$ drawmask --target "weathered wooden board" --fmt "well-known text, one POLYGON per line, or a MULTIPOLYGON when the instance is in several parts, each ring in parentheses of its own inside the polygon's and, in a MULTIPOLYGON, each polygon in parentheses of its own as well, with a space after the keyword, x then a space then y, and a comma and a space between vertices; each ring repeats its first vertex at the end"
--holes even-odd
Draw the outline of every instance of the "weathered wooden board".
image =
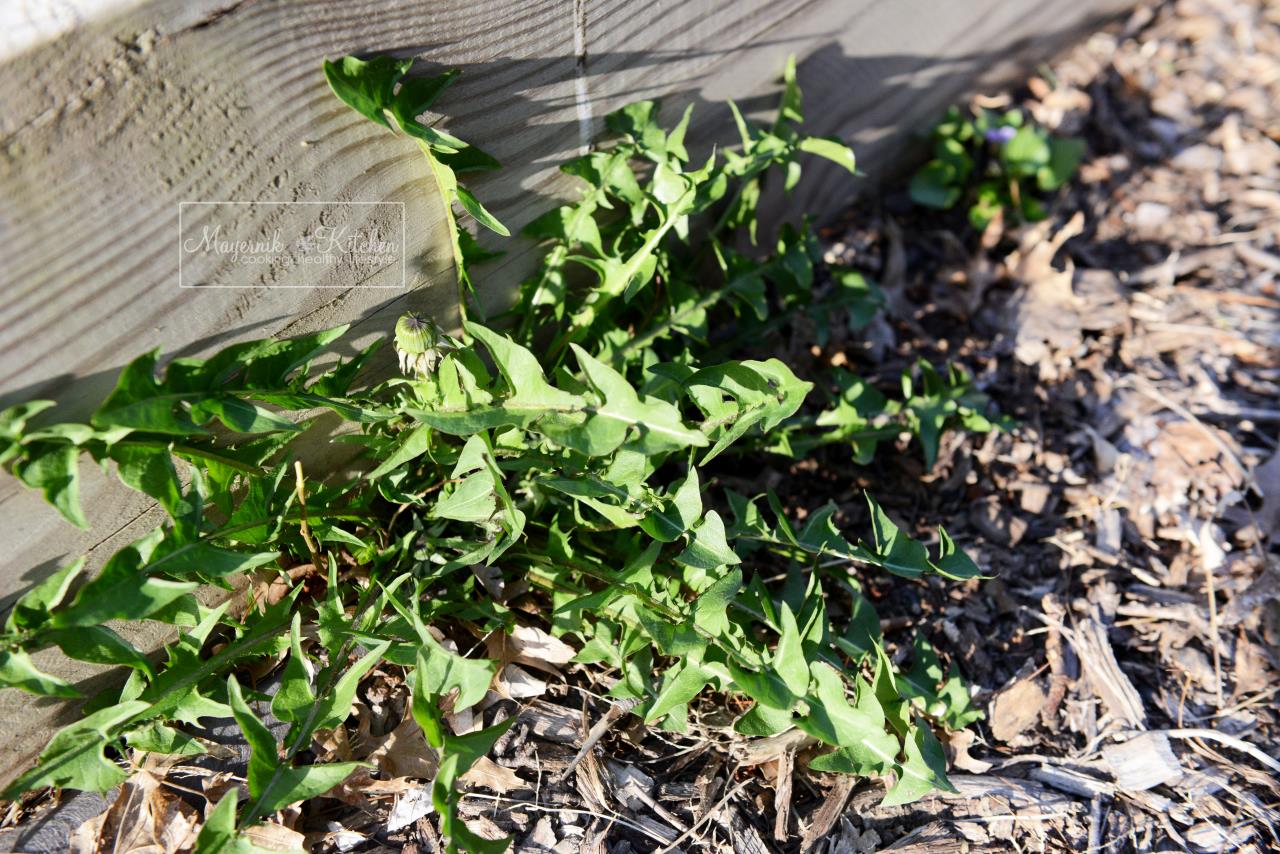
MULTIPOLYGON (((608 111, 638 98, 663 97, 668 115, 695 102, 694 141, 728 125, 723 99, 733 97, 752 111, 771 109, 777 74, 788 54, 797 54, 811 130, 851 138, 864 172, 883 175, 906 140, 964 90, 1037 60, 1132 3, 1128 0, 692 0, 462 0, 363 2, 344 0, 151 0, 75 0, 76 19, 10 27, 0 46, 0 328, 0 407, 35 396, 58 399, 62 417, 83 417, 128 359, 152 347, 194 355, 245 338, 294 333, 350 321, 365 338, 388 332, 400 312, 411 307, 455 323, 454 290, 437 198, 413 146, 358 118, 330 95, 319 71, 322 58, 377 51, 419 57, 423 69, 460 68, 464 75, 440 102, 452 131, 485 147, 505 164, 503 171, 472 182, 477 194, 513 231, 574 189, 554 166, 589 143, 608 111), (266 279, 229 289, 179 288, 179 204, 210 201, 265 202, 403 201, 406 215, 407 287, 397 287, 401 270, 389 266, 344 289, 277 289, 266 279)), ((101 475, 88 476, 84 498, 94 533, 78 533, 7 477, 0 481, 0 538, 10 550, 0 577, 0 607, 65 558, 125 541, 150 525, 146 504, 101 475)), ((45 741, 47 717, 14 714, 32 703, 14 692, 0 692, 0 729, 6 768, 17 768, 45 741)), ((858 192, 860 181, 820 168, 786 204, 819 215, 832 212, 858 192)), ((490 309, 503 305, 533 258, 534 246, 511 240, 506 256, 482 269, 481 297, 490 309)), ((54 660, 49 666, 67 676, 88 672, 54 660)), ((265 220, 268 205, 245 214, 265 220)))

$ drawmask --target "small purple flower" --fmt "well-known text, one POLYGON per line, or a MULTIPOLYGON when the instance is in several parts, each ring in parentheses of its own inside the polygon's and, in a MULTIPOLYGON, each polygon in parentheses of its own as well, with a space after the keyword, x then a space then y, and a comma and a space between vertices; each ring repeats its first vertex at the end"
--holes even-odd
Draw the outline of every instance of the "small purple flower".
POLYGON ((1002 145, 1010 141, 1017 134, 1017 129, 1011 126, 1002 126, 988 129, 985 133, 985 137, 988 142, 994 143, 1002 145))

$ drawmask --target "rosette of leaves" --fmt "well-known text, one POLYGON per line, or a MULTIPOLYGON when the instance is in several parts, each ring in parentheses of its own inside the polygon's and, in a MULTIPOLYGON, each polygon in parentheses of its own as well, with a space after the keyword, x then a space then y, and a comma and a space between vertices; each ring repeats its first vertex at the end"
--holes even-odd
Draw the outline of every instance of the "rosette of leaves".
POLYGON ((1053 135, 1016 109, 1000 113, 983 108, 971 115, 954 106, 931 132, 932 158, 913 177, 908 188, 912 199, 921 206, 946 210, 964 202, 968 207, 968 220, 975 229, 984 229, 1000 210, 1013 222, 1041 221, 1046 215, 1041 198, 1063 186, 1074 174, 1085 152, 1084 140, 1053 135))
MULTIPOLYGON (((789 66, 779 120, 767 129, 740 124, 743 148, 689 169, 683 123, 666 132, 650 102, 623 109, 608 119, 617 141, 569 166, 590 185, 581 202, 558 209, 532 228, 548 240, 547 260, 521 296, 536 321, 509 334, 469 321, 454 339, 419 317, 402 319, 396 339, 408 374, 371 385, 357 379, 373 348, 344 361, 329 354, 345 330, 234 345, 205 360, 138 358, 87 424, 56 423, 40 401, 0 413, 0 460, 78 525, 87 522, 78 500, 78 466, 84 457, 115 468, 124 483, 155 499, 168 515, 163 525, 113 556, 89 579, 78 561, 26 593, 9 614, 0 637, 0 683, 39 694, 70 697, 75 688, 38 669, 33 656, 55 646, 72 657, 129 667, 128 681, 87 701, 82 719, 59 733, 6 794, 43 786, 104 790, 121 782, 130 753, 192 754, 204 749, 188 728, 209 717, 234 717, 251 748, 245 804, 225 798, 212 809, 198 841, 200 852, 253 850, 237 831, 344 781, 354 764, 307 762, 316 733, 343 725, 363 678, 376 666, 402 667, 412 688, 412 715, 439 759, 431 794, 448 850, 491 851, 506 845, 477 838, 457 816, 458 782, 502 733, 500 722, 463 735, 452 730, 450 716, 484 702, 500 664, 457 641, 503 636, 531 619, 578 647, 578 663, 605 662, 619 674, 610 695, 633 700, 636 715, 668 730, 684 729, 692 702, 707 692, 741 697, 750 707, 733 725, 748 737, 798 728, 828 747, 813 766, 890 780, 887 802, 903 803, 949 785, 935 727, 964 725, 973 716, 963 684, 922 651, 906 675, 891 666, 860 572, 975 579, 980 571, 943 530, 931 551, 868 497, 868 536, 846 537, 833 504, 794 524, 775 495, 742 496, 709 488, 707 467, 735 446, 767 446, 794 418, 812 387, 778 359, 733 359, 712 348, 697 313, 725 309, 765 328, 774 313, 814 312, 815 243, 805 228, 780 230, 775 252, 760 261, 730 249, 729 229, 752 233, 760 183, 773 168, 794 185, 798 153, 814 153, 853 168, 847 148, 796 132, 801 99, 789 66), (332 410, 352 428, 341 439, 365 456, 363 473, 325 483, 310 482, 294 459, 296 442, 317 410, 332 410), (315 585, 280 583, 289 591, 269 606, 208 608, 192 596, 198 582, 222 583, 252 568, 306 570, 315 585), (181 632, 157 662, 111 628, 143 619, 171 622, 181 632), (270 655, 283 657, 279 689, 269 699, 245 689, 232 671, 270 655), (266 702, 287 731, 281 740, 262 721, 266 702), (704 268, 722 275, 706 292, 693 291, 704 268)), ((449 80, 406 81, 407 60, 347 60, 325 66, 336 92, 363 115, 416 138, 452 200, 484 221, 446 171, 487 162, 470 147, 417 119, 449 80)), ((871 311, 875 293, 867 282, 844 275, 830 298, 871 311)), ((459 278, 465 277, 466 238, 459 237, 459 278)))

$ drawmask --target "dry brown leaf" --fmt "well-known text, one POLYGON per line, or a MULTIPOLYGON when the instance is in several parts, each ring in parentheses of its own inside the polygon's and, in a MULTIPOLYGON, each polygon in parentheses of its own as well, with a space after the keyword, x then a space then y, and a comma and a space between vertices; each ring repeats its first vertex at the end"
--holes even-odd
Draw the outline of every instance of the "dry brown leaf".
POLYGON ((513 770, 499 765, 487 757, 481 756, 468 771, 459 778, 462 783, 471 786, 480 786, 501 794, 531 788, 530 784, 516 775, 513 770))
POLYGON ((269 851, 294 852, 301 850, 306 850, 305 839, 303 834, 277 824, 267 822, 254 825, 245 829, 241 832, 243 837, 253 844, 269 851))
POLYGON ((367 760, 387 777, 392 779, 408 777, 426 780, 433 779, 438 768, 438 759, 436 753, 428 744, 420 726, 412 717, 406 717, 369 755, 367 760))
POLYGON ((506 643, 511 654, 510 661, 541 669, 554 674, 559 672, 553 665, 562 665, 571 661, 576 653, 573 648, 539 628, 532 626, 517 625, 506 638, 506 643))
POLYGON ((514 664, 507 664, 499 674, 495 684, 498 693, 509 699, 517 700, 533 698, 545 694, 547 690, 547 683, 535 677, 527 671, 514 664))
POLYGON ((1036 680, 1024 679, 1015 682, 995 695, 991 703, 990 713, 992 734, 999 742, 1010 743, 1035 723, 1046 700, 1046 693, 1036 680))
POLYGON ((1245 632, 1240 632, 1236 638, 1236 652, 1234 664, 1233 681, 1234 688, 1232 695, 1233 700, 1248 694, 1265 690, 1271 684, 1264 654, 1261 647, 1248 638, 1245 632))
POLYGON ((424 784, 422 780, 404 777, 387 780, 375 779, 369 769, 359 768, 338 787, 325 794, 327 796, 364 810, 374 809, 374 802, 380 799, 399 796, 424 784))
POLYGON ((122 786, 116 799, 105 812, 83 824, 71 837, 69 850, 78 854, 95 854, 105 850, 116 854, 172 854, 193 845, 199 820, 195 809, 163 788, 159 780, 147 771, 139 770, 122 786))
POLYGON ((1057 379, 1064 355, 1067 362, 1081 342, 1083 325, 1077 309, 1078 301, 1072 290, 1074 266, 1068 258, 1062 271, 1053 267, 1052 261, 1065 242, 1081 233, 1084 221, 1083 213, 1078 213, 1055 234, 1050 234, 1051 223, 1046 222, 1027 230, 1018 249, 1009 256, 1007 263, 1011 278, 1024 286, 1013 302, 1009 315, 1008 331, 1013 340, 1016 358, 1026 365, 1039 365, 1041 379, 1057 379))
MULTIPOLYGON (((435 750, 431 748, 416 720, 409 716, 380 742, 366 759, 389 780, 377 781, 365 774, 359 786, 346 788, 348 795, 375 794, 384 795, 401 793, 414 787, 412 780, 428 781, 433 779, 438 768, 438 758, 435 750)), ((500 793, 526 788, 528 784, 509 769, 499 766, 486 757, 481 757, 461 779, 465 783, 482 786, 500 793)))
POLYGON ((948 752, 951 764, 958 768, 972 773, 981 774, 985 773, 993 767, 992 763, 977 759, 969 755, 969 749, 976 742, 976 737, 973 731, 966 729, 946 732, 948 752))

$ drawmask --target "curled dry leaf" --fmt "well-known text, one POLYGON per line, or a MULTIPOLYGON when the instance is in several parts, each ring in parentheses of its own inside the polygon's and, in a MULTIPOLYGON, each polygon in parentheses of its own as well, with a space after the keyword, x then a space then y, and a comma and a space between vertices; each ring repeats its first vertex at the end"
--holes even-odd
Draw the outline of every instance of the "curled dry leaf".
POLYGON ((479 786, 501 794, 531 788, 530 784, 517 776, 513 770, 499 765, 487 757, 481 756, 460 779, 463 784, 469 786, 479 786))
POLYGON ((242 831, 242 837, 251 843, 266 851, 293 852, 307 850, 304 834, 274 823, 266 822, 251 826, 242 831))
POLYGON ((1010 743, 1035 723, 1047 698, 1045 692, 1038 682, 1032 679, 1020 679, 997 694, 992 700, 990 712, 992 734, 999 742, 1010 743))
POLYGON ((573 648, 539 628, 532 626, 517 625, 505 639, 508 656, 507 660, 558 675, 559 671, 555 666, 566 664, 571 661, 576 653, 573 648))
POLYGON ((368 757, 368 761, 387 777, 393 779, 405 777, 429 780, 433 778, 438 768, 438 759, 435 752, 427 743, 421 727, 412 717, 408 717, 397 726, 368 757))
POLYGON ((547 683, 514 664, 508 664, 503 668, 496 681, 497 691, 509 699, 518 700, 531 698, 540 696, 546 693, 547 683))
POLYGON ((394 805, 387 818, 387 832, 394 833, 412 825, 419 819, 434 811, 430 790, 425 787, 413 787, 402 793, 396 800, 394 805))
MULTIPOLYGON (((413 788, 409 780, 429 781, 433 779, 439 767, 437 752, 428 744, 421 728, 415 719, 409 717, 396 727, 369 755, 367 760, 388 780, 378 781, 366 778, 355 793, 400 794, 413 788)), ((487 757, 480 757, 467 773, 460 778, 463 783, 480 786, 502 793, 527 788, 528 784, 509 769, 499 766, 487 757)))
POLYGON ((1050 233, 1051 224, 1046 222, 1027 231, 1018 249, 1009 256, 1007 263, 1011 278, 1025 286, 1016 297, 1009 315, 1008 332, 1013 339, 1016 358, 1025 365, 1039 366, 1041 379, 1050 380, 1057 378, 1064 363, 1068 363, 1081 342, 1082 324, 1072 286, 1074 266, 1068 259, 1061 271, 1051 263, 1067 240, 1079 235, 1083 231, 1084 216, 1079 212, 1056 233, 1050 233))
POLYGON ((977 774, 984 774, 993 767, 991 763, 972 757, 968 752, 975 742, 976 737, 972 730, 947 731, 946 735, 949 758, 951 764, 962 770, 977 774))

